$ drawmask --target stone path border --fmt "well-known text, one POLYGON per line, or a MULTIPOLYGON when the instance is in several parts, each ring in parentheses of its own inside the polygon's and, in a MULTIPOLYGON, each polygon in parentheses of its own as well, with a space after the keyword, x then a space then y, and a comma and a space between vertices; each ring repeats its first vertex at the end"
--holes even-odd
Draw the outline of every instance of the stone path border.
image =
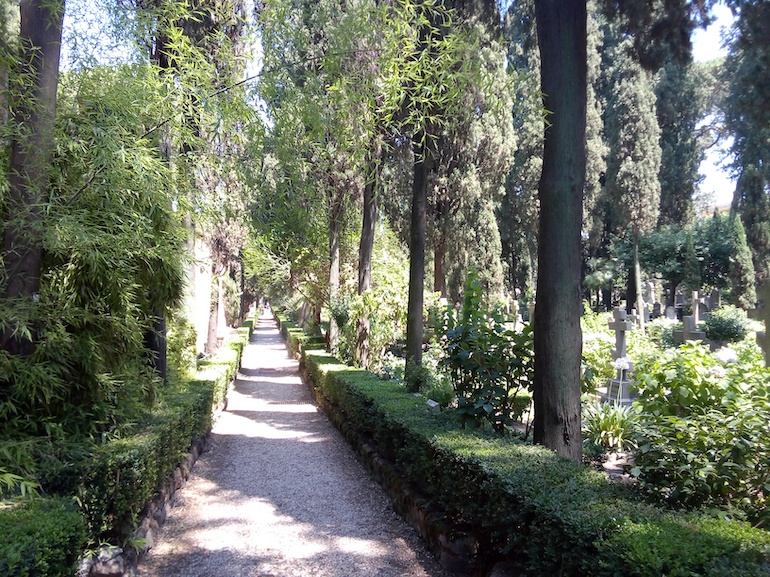
POLYGON ((446 573, 425 548, 414 529, 394 512, 386 495, 357 460, 351 448, 315 404, 310 393, 298 376, 297 362, 289 358, 273 319, 262 315, 244 352, 241 369, 226 407, 210 435, 210 450, 200 457, 185 487, 176 494, 176 503, 139 568, 140 577, 202 577, 226 575, 230 577, 447 577, 446 573))

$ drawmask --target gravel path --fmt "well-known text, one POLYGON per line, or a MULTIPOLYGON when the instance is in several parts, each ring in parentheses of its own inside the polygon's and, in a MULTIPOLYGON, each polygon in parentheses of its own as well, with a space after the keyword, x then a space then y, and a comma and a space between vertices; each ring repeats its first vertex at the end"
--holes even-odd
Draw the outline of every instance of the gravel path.
POLYGON ((273 319, 263 316, 258 322, 251 343, 245 348, 242 366, 226 410, 218 420, 211 434, 210 450, 200 458, 152 548, 139 566, 140 577, 306 577, 447 577, 411 527, 392 511, 388 498, 355 457, 354 453, 321 411, 315 406, 311 395, 298 376, 297 362, 289 358, 273 319))

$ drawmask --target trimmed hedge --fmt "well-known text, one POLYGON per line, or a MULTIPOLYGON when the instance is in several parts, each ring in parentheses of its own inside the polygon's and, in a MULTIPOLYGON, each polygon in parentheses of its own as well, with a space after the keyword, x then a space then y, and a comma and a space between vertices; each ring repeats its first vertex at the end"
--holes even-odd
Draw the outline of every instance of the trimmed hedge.
POLYGON ((450 418, 430 411, 402 386, 382 380, 368 372, 343 365, 326 352, 304 348, 302 358, 308 378, 343 422, 343 429, 354 442, 372 444, 380 455, 394 463, 405 479, 444 514, 446 523, 459 536, 472 534, 479 542, 479 563, 504 558, 511 562, 520 575, 671 577, 770 576, 770 534, 742 522, 718 520, 700 513, 675 513, 644 502, 630 487, 609 481, 605 475, 556 456, 548 450, 509 438, 494 437, 478 430, 462 429, 450 418))
POLYGON ((122 546, 133 535, 141 512, 187 454, 192 444, 211 429, 213 409, 224 402, 228 388, 238 369, 243 349, 251 333, 251 322, 238 329, 238 337, 230 342, 213 358, 201 363, 202 368, 185 386, 162 395, 161 404, 138 434, 101 445, 82 458, 60 469, 49 471, 40 478, 44 491, 65 497, 33 500, 8 509, 0 509, 0 575, 12 577, 40 576, 55 577, 74 574, 73 564, 82 553, 89 542, 93 545, 107 542, 122 546), (74 495, 80 508, 62 505, 72 501, 74 495))
POLYGON ((94 542, 121 542, 134 532, 141 511, 184 458, 193 442, 211 429, 212 410, 224 402, 228 388, 236 374, 244 346, 250 335, 250 327, 241 327, 237 338, 231 341, 211 359, 200 362, 201 368, 187 386, 164 397, 162 408, 155 412, 143 431, 129 438, 116 440, 98 448, 91 457, 77 466, 74 472, 75 485, 67 491, 77 493, 94 542))
POLYGON ((0 511, 0 575, 11 577, 72 577, 76 571, 78 559, 85 546, 87 539, 86 523, 72 499, 56 498, 38 498, 7 504, 0 511))
POLYGON ((326 346, 326 342, 323 336, 319 334, 315 335, 308 335, 294 322, 290 320, 281 313, 276 313, 275 316, 281 333, 286 342, 289 352, 293 355, 301 355, 303 350, 314 349, 324 349, 326 346))

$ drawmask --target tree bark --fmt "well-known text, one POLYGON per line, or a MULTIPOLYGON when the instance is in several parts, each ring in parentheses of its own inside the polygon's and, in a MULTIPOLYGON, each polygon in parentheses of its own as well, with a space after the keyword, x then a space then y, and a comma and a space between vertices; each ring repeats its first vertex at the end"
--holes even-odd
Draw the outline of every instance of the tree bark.
POLYGON ((535 370, 534 395, 534 441, 578 462, 582 454, 580 411, 580 370, 582 343, 580 324, 581 307, 580 294, 582 195, 586 166, 585 133, 586 129, 587 29, 586 2, 578 0, 536 0, 536 18, 541 56, 541 79, 545 109, 551 112, 545 135, 542 173, 539 187, 540 209, 540 228, 538 250, 538 277, 536 297, 534 336, 535 370))
POLYGON ((436 213, 437 213, 436 222, 441 223, 438 227, 436 240, 434 246, 434 276, 433 291, 440 293, 442 298, 447 298, 446 275, 446 256, 447 248, 446 233, 444 225, 447 208, 446 209, 447 201, 441 200, 438 204, 436 213))
POLYGON ((212 287, 212 291, 216 289, 216 298, 212 298, 210 310, 206 348, 206 353, 212 357, 218 350, 218 340, 217 336, 218 332, 219 308, 222 301, 221 295, 222 291, 221 280, 216 274, 215 265, 212 265, 212 283, 216 283, 216 287, 212 287))
POLYGON ((427 180, 429 169, 428 147, 423 143, 415 143, 414 148, 415 159, 413 168, 414 174, 412 189, 411 223, 409 252, 410 262, 409 289, 407 315, 406 353, 407 373, 415 366, 421 366, 422 360, 424 285, 425 263, 427 186, 427 180))
MULTIPOLYGON (((11 144, 10 170, 8 177, 9 189, 5 220, 7 224, 3 240, 3 260, 7 276, 3 294, 5 299, 21 299, 33 301, 39 293, 42 261, 42 222, 44 206, 48 199, 48 171, 53 146, 64 1, 38 0, 21 0, 20 5, 20 70, 22 77, 29 78, 29 83, 22 86, 16 85, 11 89, 10 104, 15 129, 11 144)), ((13 354, 31 354, 35 348, 33 342, 8 332, 2 335, 2 347, 13 354)))
MULTIPOLYGON (((363 207, 362 228, 359 249, 358 284, 358 294, 363 295, 371 288, 371 272, 378 206, 376 193, 383 162, 382 153, 382 146, 379 139, 375 139, 369 159, 368 177, 364 187, 363 196, 363 207)), ((356 357, 360 366, 368 370, 370 363, 369 355, 370 349, 369 339, 370 323, 369 317, 365 315, 357 320, 356 335, 356 357)))
POLYGON ((633 233, 633 252, 634 282, 636 297, 636 308, 639 327, 641 332, 644 333, 645 329, 644 301, 641 284, 641 270, 639 258, 639 235, 638 230, 635 229, 633 233))
MULTIPOLYGON (((342 195, 340 191, 335 190, 332 192, 329 228, 329 255, 330 259, 329 278, 329 286, 330 304, 334 303, 337 299, 339 295, 340 279, 340 233, 343 205, 342 195)), ((338 345, 340 328, 332 315, 329 326, 329 350, 334 351, 338 345)))

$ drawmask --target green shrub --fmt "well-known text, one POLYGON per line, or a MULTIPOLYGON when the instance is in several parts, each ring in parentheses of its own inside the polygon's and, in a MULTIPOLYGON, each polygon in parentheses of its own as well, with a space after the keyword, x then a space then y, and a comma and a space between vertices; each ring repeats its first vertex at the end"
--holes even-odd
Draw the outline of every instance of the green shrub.
POLYGON ((655 415, 686 415, 697 409, 705 410, 719 405, 726 392, 720 365, 707 348, 699 343, 688 342, 676 349, 669 349, 656 357, 650 357, 636 366, 634 372, 634 383, 638 395, 636 403, 642 411, 655 415))
POLYGON ((443 407, 449 406, 455 399, 454 389, 449 381, 444 379, 436 379, 427 386, 422 392, 427 398, 437 402, 443 407))
POLYGON ((28 501, 0 503, 0 575, 7 577, 70 577, 75 574, 78 559, 87 544, 86 523, 71 499, 57 498, 38 498, 28 501))
POLYGON ((168 364, 170 372, 177 380, 191 377, 194 373, 196 368, 196 359, 197 355, 196 346, 196 332, 194 326, 187 319, 183 318, 174 319, 169 329, 167 341, 168 349, 168 364))
POLYGON ((588 443, 600 446, 607 450, 614 451, 625 451, 634 447, 634 440, 638 427, 638 420, 636 412, 629 407, 612 402, 607 403, 589 402, 584 405, 582 417, 582 430, 584 443, 588 443))
POLYGON ((608 380, 615 377, 616 371, 612 362, 612 350, 614 346, 614 340, 607 332, 597 332, 593 333, 584 333, 582 357, 581 393, 586 394, 594 394, 597 388, 605 385, 608 380))
POLYGON ((470 274, 466 283, 463 307, 459 313, 447 306, 445 332, 442 341, 444 352, 443 366, 449 371, 457 399, 457 411, 463 422, 470 419, 478 426, 486 419, 498 433, 508 432, 521 415, 516 399, 520 392, 531 390, 533 379, 533 335, 531 325, 527 325, 519 332, 509 325, 498 311, 487 310, 482 304, 481 283, 475 275, 470 274))
POLYGON ((678 321, 662 317, 653 320, 646 325, 646 330, 647 338, 655 345, 662 349, 672 348, 679 345, 674 338, 674 331, 682 328, 682 323, 678 321))
POLYGON ((637 369, 639 395, 635 403, 642 419, 633 474, 637 476, 643 489, 666 501, 678 505, 716 507, 747 515, 755 522, 765 522, 768 495, 770 491, 770 472, 765 465, 770 459, 770 430, 766 427, 770 419, 770 372, 751 356, 743 353, 725 369, 701 345, 688 343, 637 369))
POLYGON ((710 312, 705 322, 705 330, 707 338, 713 342, 726 343, 731 343, 743 340, 747 335, 749 324, 749 320, 745 312, 741 309, 732 305, 727 305, 710 312))

